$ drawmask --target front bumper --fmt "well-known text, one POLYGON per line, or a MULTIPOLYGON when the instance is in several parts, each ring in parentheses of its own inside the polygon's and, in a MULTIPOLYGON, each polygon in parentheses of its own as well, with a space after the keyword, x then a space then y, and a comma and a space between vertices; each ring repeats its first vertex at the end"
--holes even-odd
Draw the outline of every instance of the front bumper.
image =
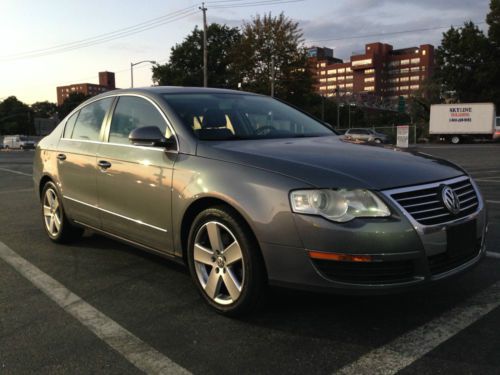
POLYGON ((467 270, 481 261, 486 251, 485 241, 487 226, 487 215, 480 193, 474 184, 479 203, 476 212, 456 220, 439 225, 425 226, 418 223, 400 207, 392 202, 393 216, 385 219, 358 219, 339 225, 319 217, 302 215, 294 215, 296 226, 304 247, 296 248, 268 243, 261 243, 261 247, 267 267, 269 281, 271 284, 303 289, 321 290, 352 294, 361 293, 365 294, 403 291, 442 280, 467 270), (370 255, 374 260, 370 263, 310 259, 309 250, 332 253, 359 255, 370 255), (452 236, 460 236, 464 230, 475 234, 467 240, 469 245, 455 253, 453 247, 457 242, 452 236), (453 239, 453 246, 447 243, 453 239))

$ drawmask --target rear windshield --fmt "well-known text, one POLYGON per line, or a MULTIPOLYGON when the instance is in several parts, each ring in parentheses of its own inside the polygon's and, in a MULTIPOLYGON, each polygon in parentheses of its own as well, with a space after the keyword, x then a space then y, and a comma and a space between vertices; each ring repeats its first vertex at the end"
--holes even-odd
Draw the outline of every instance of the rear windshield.
POLYGON ((186 127, 190 128, 199 139, 214 140, 288 138, 307 137, 330 136, 335 134, 332 130, 319 121, 279 101, 269 97, 252 95, 238 94, 203 93, 201 94, 164 94, 163 96, 167 103, 183 122, 186 127))

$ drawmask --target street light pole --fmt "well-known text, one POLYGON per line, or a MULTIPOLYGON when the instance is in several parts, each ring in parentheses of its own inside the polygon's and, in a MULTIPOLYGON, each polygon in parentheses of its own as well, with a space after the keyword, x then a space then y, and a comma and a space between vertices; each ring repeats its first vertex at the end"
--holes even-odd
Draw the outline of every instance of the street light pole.
POLYGON ((133 67, 140 64, 145 63, 157 64, 156 63, 156 61, 152 60, 145 60, 135 63, 131 62, 130 64, 131 80, 131 88, 135 87, 134 86, 133 73, 133 67))

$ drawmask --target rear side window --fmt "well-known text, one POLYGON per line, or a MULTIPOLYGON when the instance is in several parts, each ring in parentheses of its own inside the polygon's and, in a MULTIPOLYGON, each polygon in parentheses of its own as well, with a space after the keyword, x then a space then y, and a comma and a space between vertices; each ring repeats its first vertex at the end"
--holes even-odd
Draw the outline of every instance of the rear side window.
POLYGON ((68 119, 65 126, 63 138, 71 138, 73 131, 79 112, 76 112, 68 119))
POLYGON ((102 124, 106 114, 114 98, 107 98, 96 101, 88 105, 81 109, 75 123, 71 138, 78 140, 86 140, 95 141, 99 140, 99 136, 102 124))
POLYGON ((119 97, 118 103, 114 112, 110 128, 109 143, 129 144, 128 137, 131 131, 139 127, 154 126, 158 127, 162 133, 168 138, 172 135, 167 130, 167 125, 160 113, 149 101, 139 97, 127 96, 119 97))

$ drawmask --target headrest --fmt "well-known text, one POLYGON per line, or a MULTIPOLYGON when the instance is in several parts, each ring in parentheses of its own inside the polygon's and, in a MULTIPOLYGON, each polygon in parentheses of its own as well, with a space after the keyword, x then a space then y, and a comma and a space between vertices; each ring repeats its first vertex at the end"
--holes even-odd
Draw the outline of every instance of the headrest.
POLYGON ((205 113, 203 117, 203 120, 201 126, 203 129, 212 128, 221 128, 221 127, 225 128, 227 123, 226 119, 226 115, 221 110, 217 109, 208 109, 205 113))

